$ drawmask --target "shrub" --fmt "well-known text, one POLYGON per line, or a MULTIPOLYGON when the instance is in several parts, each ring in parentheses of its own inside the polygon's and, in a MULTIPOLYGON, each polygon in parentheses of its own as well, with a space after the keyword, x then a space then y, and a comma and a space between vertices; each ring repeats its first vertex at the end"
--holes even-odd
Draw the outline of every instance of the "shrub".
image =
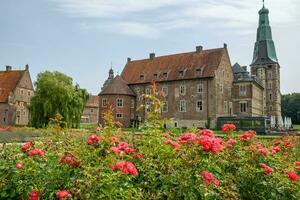
POLYGON ((279 139, 258 139, 253 132, 246 132, 239 136, 232 132, 223 138, 217 138, 211 130, 203 130, 191 133, 176 134, 168 132, 161 135, 151 134, 127 135, 119 130, 111 130, 103 129, 84 136, 74 136, 68 133, 61 134, 58 142, 55 131, 52 137, 46 137, 41 140, 21 145, 15 144, 2 146, 0 157, 0 199, 32 199, 36 198, 45 199, 118 199, 157 199, 300 199, 299 162, 299 138, 292 136, 283 137, 279 139), (32 156, 28 155, 31 151, 35 152, 32 156))

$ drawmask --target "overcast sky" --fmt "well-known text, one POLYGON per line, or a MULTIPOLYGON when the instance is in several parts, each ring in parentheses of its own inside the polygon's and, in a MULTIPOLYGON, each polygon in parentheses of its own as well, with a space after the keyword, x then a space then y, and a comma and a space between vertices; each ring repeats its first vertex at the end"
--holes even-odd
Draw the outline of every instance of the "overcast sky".
MULTIPOLYGON (((115 73, 121 73, 127 58, 138 59, 146 58, 150 52, 155 52, 157 56, 162 55, 193 51, 197 45, 202 45, 205 49, 222 47, 223 43, 227 43, 232 64, 238 62, 242 65, 249 65, 252 60, 253 51, 258 23, 258 11, 262 6, 262 0, 25 0, 0 0, 0 69, 4 69, 6 65, 11 65, 16 68, 24 68, 25 64, 29 64, 33 81, 37 74, 46 70, 63 72, 72 77, 81 87, 86 88, 90 93, 98 94, 103 83, 107 77, 111 62, 115 73)), ((298 59, 300 46, 300 0, 266 0, 266 6, 270 11, 270 21, 278 59, 281 66, 281 92, 284 94, 292 92, 300 92, 300 63, 298 59)))

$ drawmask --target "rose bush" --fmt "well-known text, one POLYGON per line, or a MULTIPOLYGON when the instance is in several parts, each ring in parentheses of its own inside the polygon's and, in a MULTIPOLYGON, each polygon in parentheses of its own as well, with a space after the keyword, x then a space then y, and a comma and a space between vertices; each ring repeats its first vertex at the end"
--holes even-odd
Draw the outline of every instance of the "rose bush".
POLYGON ((98 130, 83 136, 75 136, 69 133, 61 134, 58 139, 56 133, 52 138, 50 135, 38 141, 26 143, 20 146, 19 144, 6 145, 1 148, 0 155, 0 199, 140 199, 300 199, 300 185, 299 176, 300 156, 299 137, 293 136, 284 136, 279 139, 259 139, 253 131, 246 131, 240 135, 233 132, 233 126, 227 125, 224 129, 226 136, 221 138, 215 135, 213 131, 207 130, 178 134, 168 132, 157 135, 158 130, 155 130, 155 135, 141 133, 134 135, 117 130, 105 129, 98 130))

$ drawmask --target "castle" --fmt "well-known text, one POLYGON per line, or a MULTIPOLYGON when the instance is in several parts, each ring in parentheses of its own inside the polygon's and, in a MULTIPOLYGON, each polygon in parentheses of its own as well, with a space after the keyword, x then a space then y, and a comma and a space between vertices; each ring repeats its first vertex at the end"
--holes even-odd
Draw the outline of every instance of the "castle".
POLYGON ((143 98, 143 94, 151 94, 150 85, 155 82, 158 90, 163 94, 161 98, 163 103, 162 114, 163 118, 170 118, 174 119, 170 126, 181 127, 204 127, 208 119, 211 119, 212 127, 216 126, 217 118, 229 116, 244 117, 274 117, 277 124, 281 116, 280 70, 273 40, 268 16, 269 10, 264 6, 259 12, 259 25, 257 31, 257 37, 254 49, 253 59, 250 65, 251 69, 251 73, 247 71, 247 66, 241 66, 237 63, 232 66, 226 43, 222 48, 210 49, 205 49, 201 46, 197 46, 195 51, 191 52, 162 56, 157 56, 152 52, 147 59, 137 60, 127 59, 127 63, 124 68, 121 74, 115 77, 112 68, 109 72, 109 77, 105 82, 99 95, 99 123, 103 124, 102 112, 107 108, 108 101, 116 108, 114 112, 116 120, 122 123, 125 127, 129 127, 136 118, 140 121, 145 121, 147 112, 151 111, 148 108, 136 110, 142 105, 147 105, 152 104, 147 99, 143 98))

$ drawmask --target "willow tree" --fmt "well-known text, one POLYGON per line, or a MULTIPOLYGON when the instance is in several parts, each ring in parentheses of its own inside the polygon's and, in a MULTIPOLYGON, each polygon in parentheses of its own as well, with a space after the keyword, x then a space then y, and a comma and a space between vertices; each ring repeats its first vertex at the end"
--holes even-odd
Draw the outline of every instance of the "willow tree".
POLYGON ((30 110, 31 112, 31 125, 35 127, 45 127, 49 124, 49 119, 55 116, 56 112, 57 113, 61 114, 69 127, 78 127, 80 123, 81 116, 85 105, 89 97, 89 95, 85 89, 81 89, 78 84, 74 85, 72 78, 62 73, 58 72, 52 72, 46 71, 37 75, 37 82, 34 83, 36 88, 35 95, 31 100, 30 110))

